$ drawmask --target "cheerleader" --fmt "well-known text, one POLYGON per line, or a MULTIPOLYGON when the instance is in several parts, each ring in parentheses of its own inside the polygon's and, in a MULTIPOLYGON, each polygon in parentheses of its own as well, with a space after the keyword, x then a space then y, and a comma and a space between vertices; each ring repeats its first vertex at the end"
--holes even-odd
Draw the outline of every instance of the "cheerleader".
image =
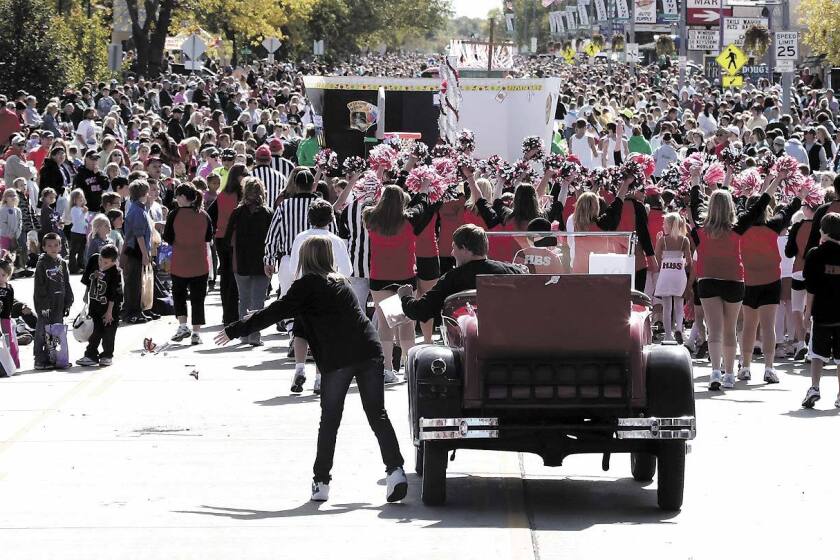
MULTIPOLYGON (((619 224, 624 204, 624 198, 632 179, 625 179, 620 186, 618 194, 613 201, 603 212, 601 206, 601 199, 594 192, 583 192, 577 199, 574 212, 572 216, 572 223, 575 232, 587 232, 614 231, 619 224)), ((605 253, 610 252, 610 243, 608 239, 589 238, 570 238, 570 248, 572 256, 572 273, 588 273, 589 267, 589 255, 593 253, 605 253)))
MULTIPOLYGON (((416 255, 416 236, 426 228, 437 206, 430 206, 423 196, 417 196, 410 200, 407 194, 397 185, 387 185, 382 191, 381 197, 375 206, 365 209, 363 215, 364 224, 369 233, 370 253, 370 288, 373 300, 377 307, 378 328, 386 366, 393 364, 394 334, 378 306, 381 301, 395 294, 398 287, 405 285, 417 286, 416 255)), ((407 358, 409 349, 415 345, 414 331, 412 323, 403 323, 396 328, 403 357, 407 358)), ((385 369, 385 381, 390 383, 398 381, 393 369, 385 369)))
POLYGON ((747 205, 747 216, 753 219, 746 224, 748 228, 741 235, 741 248, 744 270, 745 292, 743 303, 743 321, 741 347, 742 364, 737 376, 738 380, 747 381, 751 379, 752 350, 756 339, 757 327, 761 325, 761 344, 765 362, 764 381, 769 384, 778 383, 779 379, 774 367, 776 344, 776 315, 781 299, 781 258, 778 248, 778 237, 789 225, 793 214, 801 207, 801 200, 808 192, 802 192, 788 205, 779 207, 774 214, 769 206, 774 193, 784 175, 780 173, 776 178, 770 181, 764 193, 757 197, 751 197, 747 205))
MULTIPOLYGON (((0 349, 0 351, 8 351, 13 362, 16 368, 20 368, 19 354, 14 321, 11 319, 13 308, 17 306, 21 307, 24 313, 29 309, 15 300, 14 295, 14 291, 10 282, 13 271, 13 263, 5 257, 0 260, 0 327, 6 343, 4 349, 0 349)), ((5 372, 0 367, 0 376, 9 375, 9 372, 5 372)))
POLYGON ((807 354, 807 331, 804 319, 806 304, 806 295, 805 282, 803 274, 807 244, 813 228, 814 208, 803 204, 799 219, 791 226, 785 248, 785 256, 794 259, 792 271, 791 294, 791 307, 794 332, 794 360, 804 360, 807 354))
POLYGON ((652 261, 654 256, 654 249, 648 227, 648 215, 645 207, 639 198, 644 196, 643 190, 639 189, 625 197, 625 203, 622 207, 621 217, 615 231, 624 232, 636 232, 637 242, 635 249, 635 289, 641 292, 645 291, 648 268, 648 260, 652 261))
POLYGON ((674 212, 664 216, 662 231, 664 235, 659 236, 655 250, 656 262, 660 263, 654 293, 662 301, 664 333, 666 341, 676 340, 679 344, 683 344, 684 300, 684 295, 687 285, 687 276, 691 270, 691 245, 688 238, 685 234, 685 223, 679 213, 674 212))

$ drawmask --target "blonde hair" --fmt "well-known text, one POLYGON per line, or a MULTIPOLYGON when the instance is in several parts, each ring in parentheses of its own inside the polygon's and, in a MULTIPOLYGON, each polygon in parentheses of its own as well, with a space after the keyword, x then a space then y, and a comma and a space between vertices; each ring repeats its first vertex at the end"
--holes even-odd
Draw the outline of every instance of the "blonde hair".
POLYGON ((91 230, 88 237, 92 240, 96 237, 99 230, 107 228, 106 236, 111 230, 111 224, 109 218, 104 214, 99 214, 91 221, 91 230))
MULTIPOLYGON (((8 189, 3 192, 2 201, 2 205, 6 206, 10 206, 9 200, 13 198, 18 199, 17 191, 13 189, 8 189)), ((15 202, 14 207, 18 206, 17 202, 15 202)))
POLYGON ((265 187, 260 179, 253 177, 247 177, 243 184, 243 194, 239 205, 244 205, 250 203, 260 206, 265 206, 266 192, 265 187))
POLYGON ((589 192, 584 192, 577 199, 573 216, 574 232, 581 232, 588 231, 589 226, 595 223, 600 213, 600 202, 598 197, 595 193, 589 192))
MULTIPOLYGON (((481 178, 475 181, 476 186, 483 199, 490 201, 492 196, 492 185, 488 179, 481 178)), ((477 213, 477 209, 476 206, 477 200, 471 198, 470 200, 466 202, 465 207, 472 212, 477 213)))
POLYGON ((714 190, 710 197, 707 211, 704 220, 704 230, 713 238, 720 237, 730 232, 736 218, 734 202, 729 191, 721 189, 714 190))
POLYGON ((675 237, 685 235, 685 222, 682 216, 676 212, 671 212, 664 215, 663 228, 665 235, 675 237))
POLYGON ((344 277, 337 272, 333 252, 332 243, 329 237, 321 235, 317 235, 307 238, 302 244, 299 251, 299 261, 297 273, 301 276, 308 274, 314 274, 326 278, 344 280, 344 277))
POLYGON ((70 197, 71 207, 76 206, 78 201, 80 200, 84 203, 86 203, 86 198, 83 191, 80 189, 75 189, 71 192, 70 197))

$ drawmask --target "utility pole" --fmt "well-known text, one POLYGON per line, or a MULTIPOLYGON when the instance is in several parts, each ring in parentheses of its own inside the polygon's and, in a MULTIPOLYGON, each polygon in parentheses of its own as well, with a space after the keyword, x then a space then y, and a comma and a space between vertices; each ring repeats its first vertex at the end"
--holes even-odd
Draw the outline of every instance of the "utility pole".
MULTIPOLYGON (((789 114, 791 109, 792 72, 783 72, 781 76, 782 84, 782 114, 789 114)), ((784 31, 788 31, 790 27, 790 13, 789 0, 783 0, 781 8, 782 10, 782 26, 784 31)), ((775 59, 775 43, 774 39, 771 43, 773 50, 773 55, 775 59)))
MULTIPOLYGON (((626 0, 629 4, 630 19, 629 22, 630 29, 629 30, 630 43, 636 43, 635 36, 635 0, 626 0)), ((635 71, 636 63, 635 56, 631 57, 630 64, 633 75, 635 76, 636 70, 635 71)))
POLYGON ((679 88, 678 97, 685 84, 687 61, 688 32, 687 27, 687 0, 680 0, 680 13, 678 26, 679 32, 680 45, 678 54, 679 74, 679 88))
POLYGON ((492 72, 493 55, 494 47, 495 20, 496 18, 490 18, 489 25, 489 34, 488 57, 488 78, 490 72, 492 72))

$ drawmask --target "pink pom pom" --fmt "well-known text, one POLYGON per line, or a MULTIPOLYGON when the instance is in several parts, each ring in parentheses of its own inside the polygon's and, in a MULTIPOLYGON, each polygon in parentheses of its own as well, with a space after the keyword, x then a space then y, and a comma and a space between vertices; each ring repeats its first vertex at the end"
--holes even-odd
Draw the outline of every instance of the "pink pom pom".
POLYGON ((357 199, 367 201, 374 201, 378 200, 381 194, 382 184, 381 182, 373 171, 366 171, 359 180, 355 184, 353 188, 353 193, 357 199))
POLYGON ((692 172, 696 170, 702 170, 704 163, 704 156, 699 152, 695 152, 683 160, 680 165, 680 178, 685 188, 690 184, 692 172))
POLYGON ((352 175, 356 173, 364 172, 367 168, 367 163, 362 157, 358 156, 350 156, 344 160, 343 165, 343 170, 345 175, 352 175))
POLYGON ((370 167, 373 171, 383 170, 387 171, 394 167, 398 154, 396 150, 390 146, 385 144, 380 144, 370 151, 368 159, 370 167))
POLYGON ((434 203, 441 199, 446 191, 447 185, 439 174, 434 166, 420 166, 412 169, 405 181, 406 189, 410 192, 416 194, 422 193, 427 194, 430 202, 434 203))
POLYGON ((825 192, 822 188, 819 183, 809 178, 808 193, 803 202, 807 206, 814 208, 823 204, 825 199, 825 192))
POLYGON ((648 154, 633 154, 630 158, 637 162, 640 166, 646 178, 650 178, 653 174, 655 170, 655 159, 648 154))
POLYGON ((703 175, 703 182, 711 187, 724 182, 726 174, 725 170, 722 164, 715 162, 710 165, 703 175))
POLYGON ((333 150, 326 148, 321 150, 316 154, 315 159, 316 167, 328 173, 337 172, 339 168, 337 155, 333 150))
POLYGON ((781 173, 785 172, 789 174, 794 174, 798 172, 799 166, 799 162, 794 158, 790 156, 782 156, 777 159, 773 167, 773 168, 777 173, 781 173))
POLYGON ((749 197, 759 193, 763 186, 763 181, 759 171, 755 168, 749 168, 732 177, 731 188, 734 195, 738 197, 749 197))

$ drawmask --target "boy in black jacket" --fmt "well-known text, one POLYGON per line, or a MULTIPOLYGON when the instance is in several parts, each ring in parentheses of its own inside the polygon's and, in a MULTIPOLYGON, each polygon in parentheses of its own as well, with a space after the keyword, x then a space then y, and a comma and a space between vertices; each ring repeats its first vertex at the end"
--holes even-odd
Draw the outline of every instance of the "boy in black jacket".
POLYGON ((86 296, 89 315, 93 321, 94 327, 84 356, 75 362, 79 366, 108 366, 112 365, 116 333, 119 321, 119 315, 123 297, 121 274, 117 266, 119 255, 114 245, 109 244, 102 247, 99 253, 91 256, 82 277, 82 283, 87 286, 86 296), (99 352, 100 341, 102 345, 102 353, 99 352))
POLYGON ((59 254, 62 245, 60 237, 55 233, 49 233, 44 236, 42 243, 44 251, 39 257, 36 267, 34 282, 34 303, 37 320, 34 345, 35 369, 49 369, 57 365, 52 363, 46 343, 46 333, 48 325, 63 323, 63 319, 68 315, 74 299, 70 282, 67 261, 61 258, 59 254))
MULTIPOLYGON (((834 359, 840 380, 840 214, 829 212, 820 221, 821 244, 807 252, 803 273, 806 285, 808 302, 807 307, 812 317, 812 326, 809 350, 811 366, 812 387, 808 389, 802 406, 811 409, 820 398, 819 384, 823 366, 834 359)), ((840 395, 834 406, 840 409, 840 395)))

